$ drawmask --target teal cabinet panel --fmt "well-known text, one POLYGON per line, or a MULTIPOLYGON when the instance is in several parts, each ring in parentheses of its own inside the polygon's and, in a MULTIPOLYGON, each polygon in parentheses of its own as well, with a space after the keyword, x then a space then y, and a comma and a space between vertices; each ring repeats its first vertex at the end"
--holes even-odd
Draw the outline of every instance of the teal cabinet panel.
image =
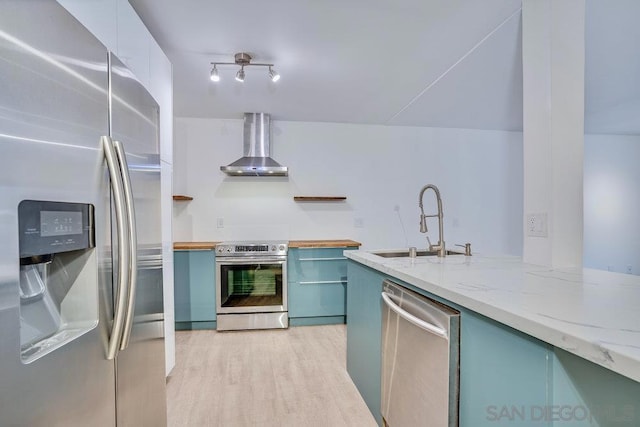
POLYGON ((216 321, 215 282, 215 253, 211 250, 204 251, 174 251, 174 288, 175 322, 193 322, 216 321))
POLYGON ((539 417, 545 417, 554 421, 554 426, 589 427, 595 426, 604 427, 635 427, 640 426, 640 383, 632 380, 591 362, 555 347, 553 362, 553 386, 554 408, 542 409, 537 410, 539 417))
POLYGON ((346 308, 346 284, 341 282, 337 283, 307 283, 289 282, 288 294, 289 302, 289 316, 293 318, 302 317, 331 316, 344 316, 346 308))
POLYGON ((289 250, 288 259, 288 282, 325 281, 346 281, 346 258, 343 254, 344 250, 357 249, 341 247, 339 248, 293 248, 289 250))
POLYGON ((381 396, 381 364, 382 284, 385 276, 356 262, 348 261, 347 310, 347 371, 379 425, 383 424, 380 410, 381 396))
POLYGON ((487 427, 499 425, 518 427, 531 426, 550 427, 553 425, 543 419, 531 419, 535 408, 551 405, 551 380, 552 374, 551 357, 552 349, 550 345, 526 335, 474 312, 456 307, 461 311, 460 362, 460 427, 487 427))
POLYGON ((346 313, 347 258, 343 255, 344 250, 357 249, 353 248, 338 247, 336 248, 293 248, 289 250, 287 271, 288 291, 288 309, 290 318, 332 317, 339 318, 346 313))
POLYGON ((342 247, 315 247, 311 248, 290 248, 288 254, 290 260, 296 261, 300 259, 321 258, 331 258, 344 257, 343 252, 345 250, 353 249, 357 249, 356 247, 352 248, 342 247))
POLYGON ((307 260, 302 260, 294 264, 292 269, 287 271, 291 271, 291 276, 288 280, 291 282, 298 282, 305 283, 321 281, 337 281, 346 282, 347 273, 346 258, 336 259, 327 259, 314 258, 307 260))
POLYGON ((189 260, 189 252, 183 251, 174 251, 174 291, 175 321, 178 322, 190 321, 190 305, 189 260))

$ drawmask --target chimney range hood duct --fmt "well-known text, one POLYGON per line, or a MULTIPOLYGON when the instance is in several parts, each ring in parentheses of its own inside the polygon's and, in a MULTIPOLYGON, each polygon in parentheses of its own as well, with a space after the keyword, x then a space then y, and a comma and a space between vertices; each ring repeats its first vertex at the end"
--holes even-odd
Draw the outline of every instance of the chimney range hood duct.
POLYGON ((227 166, 221 166, 220 170, 231 176, 288 176, 288 167, 282 166, 270 157, 270 118, 269 114, 263 113, 245 113, 244 118, 244 125, 243 138, 244 152, 243 157, 232 163, 227 166))

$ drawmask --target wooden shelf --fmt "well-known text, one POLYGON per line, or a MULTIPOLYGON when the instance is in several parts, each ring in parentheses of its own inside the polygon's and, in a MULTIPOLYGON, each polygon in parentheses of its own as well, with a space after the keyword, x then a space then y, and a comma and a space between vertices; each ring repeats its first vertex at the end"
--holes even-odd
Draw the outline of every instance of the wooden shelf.
POLYGON ((181 195, 173 195, 173 200, 176 201, 189 201, 193 200, 193 197, 189 196, 181 195))
POLYGON ((326 202, 343 201, 348 198, 345 196, 294 196, 294 201, 299 202, 326 202))

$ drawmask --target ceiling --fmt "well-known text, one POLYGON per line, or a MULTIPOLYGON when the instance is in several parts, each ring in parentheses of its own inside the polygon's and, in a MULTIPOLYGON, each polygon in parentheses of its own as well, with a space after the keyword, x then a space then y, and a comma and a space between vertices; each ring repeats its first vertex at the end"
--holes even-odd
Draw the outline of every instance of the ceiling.
MULTIPOLYGON (((347 2, 335 0, 248 0, 231 2, 184 0, 129 0, 172 62, 174 69, 174 111, 177 117, 240 118, 244 112, 268 112, 277 120, 308 121, 510 130, 522 130, 522 89, 521 0, 351 0, 347 2), (235 52, 249 52, 256 62, 272 62, 282 77, 276 84, 269 81, 266 67, 247 67, 245 83, 234 81, 236 66, 220 67, 221 82, 209 81, 210 61, 232 62, 235 52)), ((588 0, 586 15, 585 125, 588 133, 640 134, 640 59, 636 41, 640 39, 640 27, 635 22, 640 14, 640 3, 636 0, 588 0)))
POLYGON ((522 85, 520 0, 352 0, 348 1, 328 0, 250 0, 230 2, 185 0, 129 0, 132 5, 172 62, 174 69, 174 111, 177 117, 240 118, 244 112, 268 112, 277 120, 308 121, 517 130, 522 128, 522 85), (283 78, 273 84, 267 77, 267 68, 247 67, 245 83, 234 81, 236 66, 219 67, 221 82, 209 81, 210 61, 232 62, 235 52, 249 52, 256 62, 271 62, 283 78))

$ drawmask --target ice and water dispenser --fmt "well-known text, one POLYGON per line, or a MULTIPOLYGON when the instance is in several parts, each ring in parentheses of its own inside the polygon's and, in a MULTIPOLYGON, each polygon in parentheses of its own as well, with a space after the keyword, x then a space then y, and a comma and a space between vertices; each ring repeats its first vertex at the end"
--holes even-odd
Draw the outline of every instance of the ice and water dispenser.
POLYGON ((94 328, 98 322, 98 275, 95 248, 94 206, 88 204, 25 200, 18 205, 19 225, 20 278, 20 326, 21 358, 23 363, 29 363, 77 338, 94 328))

